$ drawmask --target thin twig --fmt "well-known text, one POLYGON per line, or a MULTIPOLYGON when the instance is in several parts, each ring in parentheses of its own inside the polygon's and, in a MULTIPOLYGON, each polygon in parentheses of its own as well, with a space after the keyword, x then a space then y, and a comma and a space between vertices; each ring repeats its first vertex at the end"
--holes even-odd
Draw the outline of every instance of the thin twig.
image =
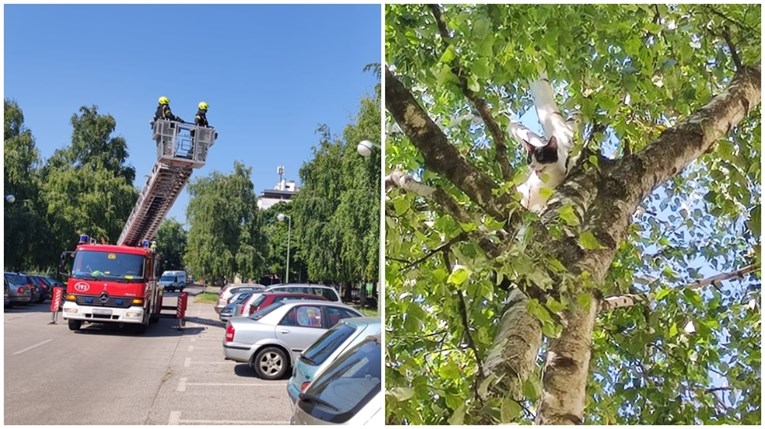
MULTIPOLYGON (((505 180, 511 179, 513 174, 512 169, 507 156, 507 150, 505 136, 498 124, 494 119, 488 103, 481 97, 470 89, 464 72, 458 59, 455 57, 451 63, 453 73, 457 78, 461 89, 463 93, 473 104, 484 122, 496 145, 496 159, 505 180)), ((430 4, 429 7, 433 15, 439 30, 441 37, 447 45, 451 44, 451 37, 445 22, 444 22, 441 10, 438 5, 430 4)))
POLYGON ((732 59, 736 67, 736 70, 740 70, 743 68, 743 64, 733 43, 730 35, 729 28, 727 25, 722 28, 722 35, 731 53, 732 59))
POLYGON ((440 245, 434 249, 428 252, 423 256, 414 261, 408 263, 408 264, 401 268, 402 271, 407 270, 424 261, 431 257, 435 254, 439 252, 446 251, 454 244, 461 241, 466 239, 469 235, 465 232, 461 232, 461 233, 444 243, 440 245))
POLYGON ((712 7, 712 5, 706 5, 705 9, 720 17, 726 21, 734 24, 740 28, 748 31, 754 34, 754 33, 759 34, 759 31, 755 31, 753 28, 748 25, 729 17, 721 12, 712 7))

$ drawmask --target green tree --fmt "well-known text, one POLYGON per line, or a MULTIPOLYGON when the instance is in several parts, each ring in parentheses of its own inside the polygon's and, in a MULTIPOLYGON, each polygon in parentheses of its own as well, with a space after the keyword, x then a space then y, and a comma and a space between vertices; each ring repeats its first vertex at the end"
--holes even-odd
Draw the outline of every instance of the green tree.
POLYGON ((73 128, 71 145, 57 150, 42 170, 41 198, 44 204, 53 231, 48 245, 57 252, 75 247, 78 234, 87 234, 99 240, 111 243, 116 242, 139 194, 132 184, 135 175, 134 168, 123 165, 127 158, 126 141, 121 137, 109 137, 116 127, 116 121, 109 115, 99 115, 96 107, 80 107, 81 115, 73 115, 71 121, 73 128))
MULTIPOLYGON (((302 166, 299 173, 303 187, 292 202, 293 229, 296 233, 298 252, 307 269, 310 280, 344 285, 345 299, 350 299, 351 288, 367 281, 376 281, 379 275, 380 189, 381 151, 374 151, 368 160, 357 153, 357 146, 362 140, 380 141, 380 86, 377 85, 374 96, 363 98, 353 123, 346 126, 341 139, 334 139, 327 125, 321 125, 317 130, 321 135, 319 145, 313 148, 313 158, 302 166)), ((364 70, 375 72, 379 79, 379 66, 371 65, 364 70)))
POLYGON ((16 102, 5 99, 4 106, 5 131, 4 136, 4 195, 13 195, 15 202, 4 201, 4 263, 7 270, 21 270, 33 268, 43 269, 52 266, 49 248, 48 224, 39 194, 40 188, 40 179, 39 172, 40 158, 31 131, 24 126, 23 112, 16 102))
POLYGON ((290 272, 289 277, 291 282, 301 282, 308 279, 306 266, 303 260, 301 249, 298 243, 294 227, 288 240, 289 228, 288 220, 278 221, 278 214, 293 216, 293 203, 280 202, 262 211, 262 215, 264 227, 264 233, 268 239, 268 258, 266 274, 274 276, 284 281, 286 265, 288 241, 290 249, 289 253, 290 261, 289 268, 290 272))
POLYGON ((124 178, 126 182, 133 183, 135 176, 135 171, 133 167, 124 165, 128 158, 127 143, 123 137, 110 137, 116 128, 116 120, 110 115, 99 115, 97 106, 81 106, 79 115, 73 114, 70 120, 73 128, 70 145, 65 148, 56 150, 49 161, 50 167, 59 169, 69 166, 79 169, 89 164, 113 172, 115 176, 124 178))
POLYGON ((209 279, 224 278, 231 280, 237 274, 246 279, 259 279, 264 272, 267 253, 265 237, 262 232, 261 220, 257 210, 257 199, 250 177, 252 169, 236 161, 233 172, 228 176, 214 171, 210 176, 198 178, 189 184, 189 190, 191 197, 187 211, 187 218, 190 226, 187 249, 184 259, 185 264, 198 276, 202 275, 209 279))
POLYGON ((161 256, 162 260, 160 264, 161 271, 183 269, 183 258, 186 248, 188 236, 181 223, 172 218, 163 221, 158 229, 156 237, 157 251, 161 256))
POLYGON ((386 201, 386 332, 386 412, 388 423, 491 423, 533 420, 539 423, 654 424, 761 423, 760 225, 760 5, 449 5, 387 5, 386 10, 386 107, 391 116, 386 151, 389 189, 386 201), (514 189, 528 176, 523 150, 511 144, 507 119, 533 121, 529 82, 550 87, 563 114, 580 116, 580 127, 573 127, 576 159, 540 214, 525 211, 514 189))

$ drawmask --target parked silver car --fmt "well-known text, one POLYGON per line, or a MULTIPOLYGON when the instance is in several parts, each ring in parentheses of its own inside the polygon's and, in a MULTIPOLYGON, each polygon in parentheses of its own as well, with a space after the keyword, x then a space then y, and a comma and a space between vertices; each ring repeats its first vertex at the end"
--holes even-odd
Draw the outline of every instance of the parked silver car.
POLYGON ((263 285, 255 284, 229 284, 222 289, 219 295, 214 308, 217 313, 220 314, 222 309, 228 304, 232 296, 237 293, 248 291, 262 291, 266 289, 263 285))
POLYGON ((293 366, 293 372, 287 386, 287 392, 293 403, 297 402, 299 394, 306 391, 311 382, 326 368, 343 353, 364 340, 370 335, 379 335, 381 331, 381 323, 378 317, 362 317, 360 318, 351 318, 342 320, 329 330, 312 345, 302 353, 293 366))
POLYGON ((353 426, 380 426, 384 425, 383 406, 383 395, 381 387, 381 342, 380 335, 370 336, 337 359, 311 383, 305 392, 300 394, 290 424, 345 424, 353 426))
POLYGON ((272 292, 308 293, 322 296, 330 301, 337 302, 342 302, 340 297, 334 287, 316 284, 279 284, 281 285, 270 286, 265 290, 272 292))
POLYGON ((347 305, 325 301, 283 301, 277 302, 254 313, 248 317, 232 317, 227 323, 223 346, 224 354, 226 359, 247 363, 263 379, 272 380, 282 378, 297 359, 302 351, 309 347, 330 328, 343 319, 363 316, 358 311, 347 305))
POLYGON ((15 273, 4 272, 4 281, 8 286, 8 306, 11 307, 17 304, 21 304, 25 305, 32 302, 32 290, 26 276, 15 273))

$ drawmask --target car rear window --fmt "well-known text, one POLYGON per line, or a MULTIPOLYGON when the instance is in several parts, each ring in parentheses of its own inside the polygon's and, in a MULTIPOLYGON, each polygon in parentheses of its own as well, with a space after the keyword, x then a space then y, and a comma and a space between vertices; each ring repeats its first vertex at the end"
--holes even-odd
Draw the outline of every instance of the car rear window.
POLYGON ((335 361, 322 373, 318 377, 300 397, 299 405, 303 411, 316 418, 331 423, 345 423, 353 416, 377 394, 381 391, 381 346, 378 337, 370 337, 335 361), (311 397, 321 399, 312 402, 311 397), (331 408, 321 402, 329 403, 331 408))
POLYGON ((5 279, 10 283, 18 286, 19 285, 23 285, 28 284, 26 277, 18 274, 12 273, 5 273, 5 279))
POLYGON ((301 355, 300 359, 312 365, 320 365, 342 344, 354 333, 355 329, 345 324, 341 324, 336 327, 328 331, 323 335, 301 355))

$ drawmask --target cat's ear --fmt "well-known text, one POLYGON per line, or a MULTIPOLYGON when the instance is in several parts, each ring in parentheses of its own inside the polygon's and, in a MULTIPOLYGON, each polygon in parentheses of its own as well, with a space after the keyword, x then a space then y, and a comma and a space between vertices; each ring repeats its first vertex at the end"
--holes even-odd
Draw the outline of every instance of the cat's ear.
POLYGON ((546 146, 551 149, 557 149, 558 147, 558 145, 557 140, 555 136, 552 136, 548 141, 547 145, 546 146))
POLYGON ((534 153, 536 146, 535 146, 531 144, 526 140, 522 140, 523 146, 527 153, 530 155, 534 153))

